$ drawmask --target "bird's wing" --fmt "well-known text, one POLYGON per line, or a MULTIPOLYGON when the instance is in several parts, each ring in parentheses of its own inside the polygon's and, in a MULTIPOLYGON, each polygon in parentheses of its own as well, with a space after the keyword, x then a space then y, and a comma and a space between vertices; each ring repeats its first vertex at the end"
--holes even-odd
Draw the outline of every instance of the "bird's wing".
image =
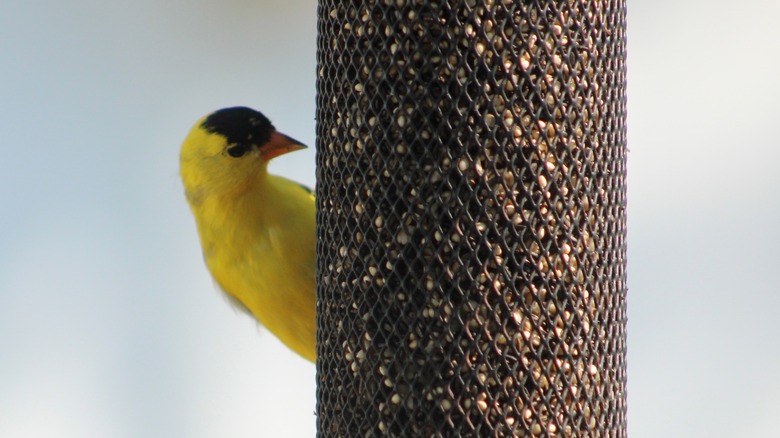
POLYGON ((295 182, 295 184, 302 188, 305 191, 313 198, 315 197, 315 193, 313 189, 309 188, 309 187, 299 183, 295 182))

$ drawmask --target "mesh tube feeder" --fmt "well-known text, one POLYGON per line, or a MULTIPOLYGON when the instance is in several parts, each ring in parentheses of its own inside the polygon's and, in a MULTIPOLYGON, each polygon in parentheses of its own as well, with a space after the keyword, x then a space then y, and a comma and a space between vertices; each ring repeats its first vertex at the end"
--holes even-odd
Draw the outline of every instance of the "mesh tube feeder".
POLYGON ((387 436, 404 437, 473 436, 621 437, 626 435, 625 113, 625 5, 623 0, 514 1, 320 0, 318 9, 317 150, 317 325, 317 423, 319 437, 387 436))

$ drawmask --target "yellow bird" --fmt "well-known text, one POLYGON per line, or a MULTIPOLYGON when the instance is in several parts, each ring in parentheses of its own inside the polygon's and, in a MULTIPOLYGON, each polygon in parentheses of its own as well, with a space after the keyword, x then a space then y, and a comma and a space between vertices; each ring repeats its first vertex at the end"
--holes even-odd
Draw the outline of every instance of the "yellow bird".
POLYGON ((238 307, 249 312, 291 349, 310 361, 315 361, 315 199, 312 191, 292 181, 267 173, 268 161, 285 153, 306 148, 303 144, 277 131, 269 120, 262 113, 246 107, 233 107, 219 110, 199 120, 183 142, 180 155, 180 170, 187 199, 196 221, 206 265, 221 288, 238 307))

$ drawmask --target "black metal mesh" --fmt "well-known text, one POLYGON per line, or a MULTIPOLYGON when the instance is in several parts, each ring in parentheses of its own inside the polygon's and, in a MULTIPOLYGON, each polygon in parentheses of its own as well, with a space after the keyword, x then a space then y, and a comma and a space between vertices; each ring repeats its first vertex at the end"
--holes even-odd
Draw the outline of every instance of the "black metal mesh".
POLYGON ((318 267, 318 434, 329 437, 385 436, 546 436, 625 437, 625 402, 625 5, 623 0, 513 1, 319 0, 317 147, 318 267))

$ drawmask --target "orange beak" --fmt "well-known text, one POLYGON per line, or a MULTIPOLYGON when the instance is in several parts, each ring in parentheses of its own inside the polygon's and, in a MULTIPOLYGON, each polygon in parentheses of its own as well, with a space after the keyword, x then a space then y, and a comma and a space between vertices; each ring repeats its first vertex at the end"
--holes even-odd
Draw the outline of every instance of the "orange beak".
POLYGON ((275 131, 274 131, 269 140, 264 145, 259 148, 260 154, 264 161, 267 161, 286 153, 307 148, 308 147, 290 137, 275 131))

